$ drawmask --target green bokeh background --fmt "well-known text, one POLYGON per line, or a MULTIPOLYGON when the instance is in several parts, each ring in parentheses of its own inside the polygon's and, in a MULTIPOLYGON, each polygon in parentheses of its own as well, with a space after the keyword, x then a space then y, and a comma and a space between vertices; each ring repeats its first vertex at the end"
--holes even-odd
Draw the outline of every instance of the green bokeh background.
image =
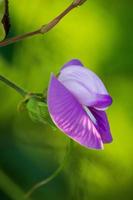
MULTIPOLYGON (((0 48, 0 73, 17 83, 27 90, 37 92, 41 92, 47 87, 51 72, 58 73, 62 65, 67 61, 73 58, 78 58, 87 66, 101 77, 113 98, 113 104, 107 111, 112 133, 114 140, 112 144, 106 145, 104 151, 96 151, 87 149, 75 143, 72 149, 70 158, 64 169, 57 178, 47 185, 39 189, 32 195, 31 199, 36 200, 98 200, 103 199, 114 200, 118 199, 123 200, 128 200, 133 199, 133 158, 132 154, 133 142, 133 130, 132 126, 133 114, 133 28, 132 24, 133 20, 133 0, 107 0, 89 0, 82 6, 74 10, 66 17, 51 31, 43 36, 37 36, 30 38, 9 46, 0 48)), ((19 113, 16 108, 21 98, 16 92, 0 83, 0 187, 0 200, 9 200, 18 195, 16 199, 21 200, 21 193, 25 192, 33 185, 37 182, 49 176, 59 165, 62 162, 68 140, 66 136, 59 131, 53 131, 50 127, 37 123, 32 122, 26 112, 19 113), (15 182, 15 187, 12 186, 15 182)), ((49 21, 67 6, 72 1, 68 0, 41 0, 35 1, 31 0, 27 1, 10 0, 10 10, 11 28, 9 36, 13 36, 22 33, 35 29, 49 21)))

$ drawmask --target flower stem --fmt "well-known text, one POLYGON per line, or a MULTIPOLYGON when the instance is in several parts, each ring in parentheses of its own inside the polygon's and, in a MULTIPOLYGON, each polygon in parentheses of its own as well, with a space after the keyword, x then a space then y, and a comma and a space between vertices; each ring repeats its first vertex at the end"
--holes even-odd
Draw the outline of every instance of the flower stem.
POLYGON ((39 34, 43 34, 48 32, 52 29, 59 23, 61 19, 67 15, 70 11, 79 6, 83 4, 86 0, 73 0, 73 2, 62 12, 56 17, 47 24, 42 26, 38 29, 32 32, 25 33, 21 35, 16 36, 8 39, 1 42, 0 43, 0 47, 9 45, 16 42, 20 41, 29 37, 34 36, 39 34))
POLYGON ((58 176, 60 172, 61 172, 65 165, 67 160, 68 160, 68 159, 70 155, 71 150, 73 142, 70 138, 70 141, 67 148, 64 158, 61 164, 53 173, 54 174, 52 174, 47 178, 37 183, 26 193, 25 198, 29 198, 33 193, 34 192, 41 187, 45 185, 51 181, 57 176, 58 176))
POLYGON ((27 94, 27 92, 25 90, 18 86, 14 83, 6 78, 4 76, 0 75, 0 81, 4 82, 5 84, 11 88, 12 88, 18 92, 21 96, 25 97, 27 94))

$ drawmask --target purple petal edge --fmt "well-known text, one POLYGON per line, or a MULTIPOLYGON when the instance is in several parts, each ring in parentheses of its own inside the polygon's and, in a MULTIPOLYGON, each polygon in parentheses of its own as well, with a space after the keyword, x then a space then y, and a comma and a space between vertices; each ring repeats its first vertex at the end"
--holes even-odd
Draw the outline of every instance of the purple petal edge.
POLYGON ((97 122, 97 126, 96 126, 99 133, 100 133, 103 143, 111 143, 113 139, 110 131, 110 128, 107 116, 105 112, 104 111, 100 111, 93 108, 89 108, 89 109, 95 118, 97 122))
POLYGON ((97 94, 97 101, 93 103, 95 104, 91 105, 96 108, 100 108, 98 109, 102 108, 106 108, 111 105, 113 101, 111 96, 109 95, 101 95, 97 94))
POLYGON ((77 59, 73 59, 71 60, 65 64, 64 65, 61 70, 67 67, 76 65, 77 66, 84 66, 81 62, 81 61, 77 59))
POLYGON ((92 122, 85 111, 84 110, 82 106, 70 92, 62 84, 57 78, 52 75, 48 91, 48 98, 47 100, 48 104, 48 108, 52 119, 59 129, 63 131, 66 135, 82 145, 88 148, 99 149, 103 149, 103 143, 100 135, 97 129, 92 122))

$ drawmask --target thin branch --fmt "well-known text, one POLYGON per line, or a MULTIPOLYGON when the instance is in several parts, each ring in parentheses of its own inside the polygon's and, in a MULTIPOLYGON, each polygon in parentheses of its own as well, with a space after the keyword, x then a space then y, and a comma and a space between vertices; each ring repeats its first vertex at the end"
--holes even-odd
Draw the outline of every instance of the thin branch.
POLYGON ((32 32, 30 32, 17 36, 10 38, 1 42, 0 43, 0 47, 6 46, 13 43, 20 41, 29 37, 41 34, 44 34, 48 32, 52 29, 59 23, 61 19, 67 15, 70 11, 79 6, 83 4, 86 0, 74 0, 76 1, 72 1, 74 2, 72 3, 60 14, 48 23, 49 24, 44 25, 40 28, 32 32))

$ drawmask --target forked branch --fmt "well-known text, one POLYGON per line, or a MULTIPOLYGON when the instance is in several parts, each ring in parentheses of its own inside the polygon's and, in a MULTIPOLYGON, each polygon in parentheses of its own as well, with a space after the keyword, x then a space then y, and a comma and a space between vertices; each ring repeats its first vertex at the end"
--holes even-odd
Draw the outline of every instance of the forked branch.
POLYGON ((13 37, 12 37, 1 42, 0 43, 0 47, 6 46, 17 42, 27 38, 33 36, 41 34, 44 34, 48 32, 52 29, 59 23, 61 19, 67 15, 70 11, 77 7, 82 5, 86 0, 74 0, 67 8, 56 17, 47 24, 42 26, 38 29, 32 32, 30 32, 20 35, 13 37))

